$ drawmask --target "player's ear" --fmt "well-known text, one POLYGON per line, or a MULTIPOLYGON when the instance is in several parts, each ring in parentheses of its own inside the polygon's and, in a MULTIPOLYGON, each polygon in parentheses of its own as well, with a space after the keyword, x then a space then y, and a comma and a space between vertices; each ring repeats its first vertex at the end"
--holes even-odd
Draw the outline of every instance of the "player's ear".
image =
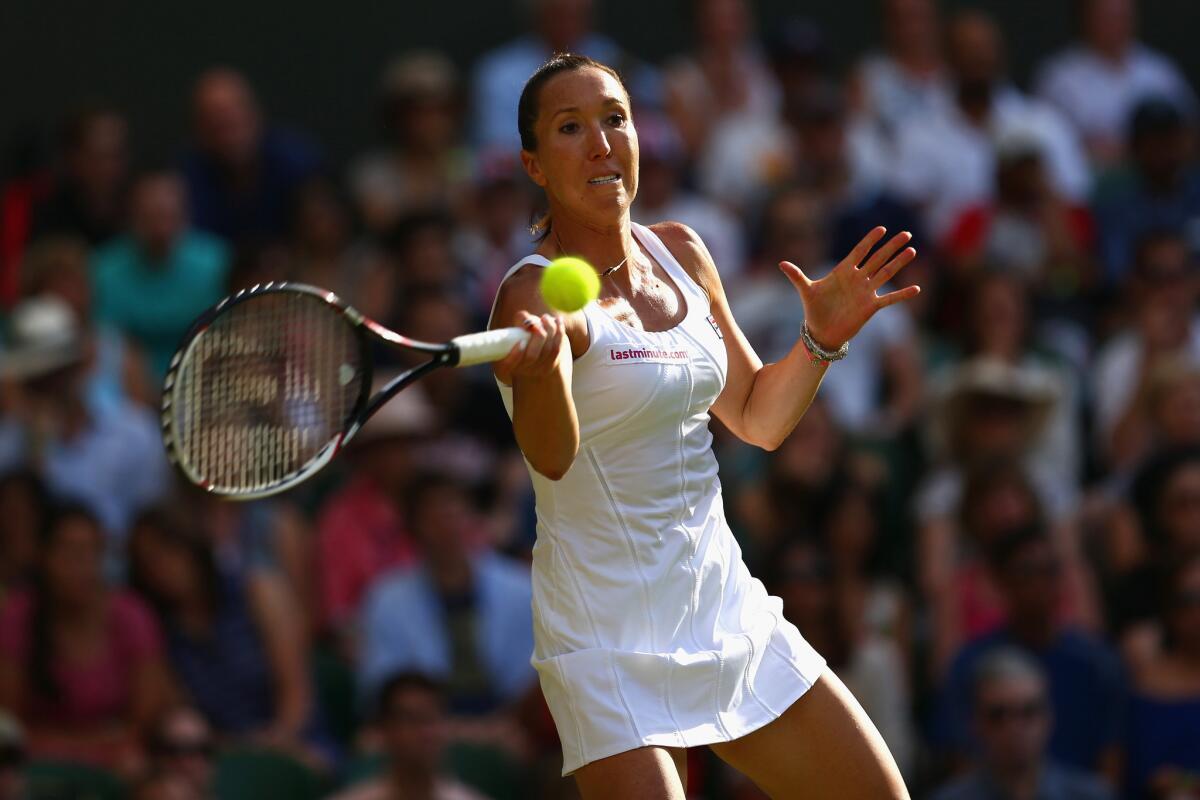
POLYGON ((546 185, 546 175, 542 172, 537 155, 527 150, 521 149, 520 154, 522 165, 532 181, 537 185, 544 188, 546 185))

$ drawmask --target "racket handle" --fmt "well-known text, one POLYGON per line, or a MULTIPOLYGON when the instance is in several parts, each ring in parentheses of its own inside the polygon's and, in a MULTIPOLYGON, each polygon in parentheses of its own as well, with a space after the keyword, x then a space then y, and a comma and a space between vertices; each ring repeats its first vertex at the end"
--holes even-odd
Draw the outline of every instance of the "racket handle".
POLYGON ((525 342, 529 336, 528 332, 521 328, 512 327, 464 335, 452 339, 450 343, 457 347, 459 356, 455 366, 464 366, 497 361, 506 356, 518 342, 525 342))

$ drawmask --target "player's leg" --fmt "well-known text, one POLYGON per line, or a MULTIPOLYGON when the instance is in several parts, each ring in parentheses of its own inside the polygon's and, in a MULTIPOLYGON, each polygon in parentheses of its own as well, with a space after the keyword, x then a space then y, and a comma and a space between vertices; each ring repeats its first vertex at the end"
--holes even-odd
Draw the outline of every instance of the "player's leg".
POLYGON ((681 748, 643 747, 589 763, 576 771, 574 775, 583 800, 599 800, 607 798, 634 798, 650 800, 684 800, 686 781, 686 750, 681 748))
POLYGON ((775 721, 737 740, 710 745, 714 752, 723 760, 746 775, 775 800, 792 798, 854 800, 906 800, 909 796, 895 762, 877 730, 857 701, 836 675, 827 668, 817 682, 775 721))

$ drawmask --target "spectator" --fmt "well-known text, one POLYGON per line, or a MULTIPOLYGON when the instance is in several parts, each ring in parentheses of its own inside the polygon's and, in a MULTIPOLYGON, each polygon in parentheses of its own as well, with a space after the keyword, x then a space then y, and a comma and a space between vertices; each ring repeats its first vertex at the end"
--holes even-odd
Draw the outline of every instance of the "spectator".
POLYGON ((982 658, 975 669, 971 698, 973 729, 979 748, 976 765, 969 773, 953 781, 934 795, 934 800, 1015 800, 1035 797, 1039 800, 1107 800, 1113 797, 1111 790, 1092 775, 1060 765, 1047 755, 1047 744, 1053 723, 1052 711, 1048 702, 1046 680, 1038 663, 1019 649, 998 648, 982 658))
POLYGON ((1117 658, 1107 645, 1064 623, 1046 610, 1059 606, 1064 590, 1063 563, 1048 535, 1037 525, 1012 532, 993 548, 989 560, 1008 620, 1002 628, 969 642, 956 656, 940 692, 934 743, 955 754, 967 753, 970 739, 971 682, 982 659, 997 647, 1016 645, 1027 651, 1045 671, 1054 720, 1047 753, 1062 764, 1089 771, 1098 770, 1112 781, 1116 776, 1121 718, 1122 676, 1117 658))
POLYGON ((112 325, 96 321, 93 312, 93 292, 88 250, 83 240, 49 235, 33 244, 27 252, 22 266, 21 293, 23 297, 53 296, 66 303, 88 333, 86 337, 92 344, 85 356, 88 364, 86 393, 89 406, 113 410, 127 401, 157 407, 162 387, 154 385, 143 352, 133 341, 112 325))
POLYGON ((182 167, 195 226, 237 244, 253 239, 284 235, 296 190, 318 171, 319 157, 306 140, 297 134, 265 124, 252 88, 243 75, 226 67, 206 71, 196 82, 192 98, 195 147, 185 155, 182 167))
POLYGON ((1097 354, 1092 375, 1091 393, 1095 409, 1095 430, 1098 448, 1110 469, 1128 470, 1147 454, 1152 439, 1153 427, 1148 412, 1147 399, 1156 367, 1173 355, 1200 361, 1200 320, 1195 311, 1200 281, 1183 239, 1175 233, 1161 232, 1147 235, 1139 245, 1135 266, 1127 291, 1132 320, 1127 329, 1112 338, 1097 354))
POLYGON ((377 234, 387 232, 405 213, 431 209, 462 210, 465 190, 470 177, 469 157, 460 140, 461 89, 455 67, 445 56, 433 51, 415 51, 395 60, 386 68, 380 92, 379 111, 382 130, 386 139, 386 149, 366 154, 351 166, 349 181, 356 206, 368 230, 377 234))
MULTIPOLYGON (((58 299, 43 297, 27 300, 14 311, 11 322, 12 348, 0 362, 0 384, 8 384, 0 399, 0 470, 26 464, 40 476, 53 496, 83 502, 101 519, 103 528, 119 546, 135 513, 163 496, 170 477, 155 413, 127 402, 108 409, 89 406, 85 393, 87 338, 68 306, 58 299)), ((112 547, 110 569, 119 573, 119 555, 123 547, 112 547)))
POLYGON ((1023 95, 1006 80, 1004 72, 1004 45, 1000 32, 991 18, 980 11, 963 11, 954 18, 947 33, 948 55, 954 76, 945 101, 925 117, 913 119, 898 131, 893 177, 895 188, 903 197, 922 206, 927 229, 938 239, 944 237, 959 214, 971 205, 991 198, 994 182, 996 140, 1016 134, 1036 141, 1051 184, 1057 193, 1074 201, 1085 197, 1090 185, 1088 166, 1073 130, 1051 107, 1023 95))
MULTIPOLYGON (((1125 739, 1126 758, 1125 783, 1128 796, 1162 798, 1186 797, 1200 778, 1200 742, 1196 734, 1200 727, 1200 555, 1195 554, 1183 560, 1174 562, 1163 585, 1160 615, 1163 648, 1144 664, 1136 676, 1125 739)), ((1194 495, 1190 502, 1200 505, 1200 495, 1194 495)))
POLYGON ((119 233, 124 226, 125 210, 125 193, 128 175, 128 125, 120 111, 106 104, 95 104, 78 109, 66 123, 63 138, 63 171, 50 195, 34 208, 32 240, 53 234, 81 237, 90 245, 102 244, 119 233))
POLYGON ((204 796, 189 783, 180 777, 168 774, 152 772, 135 781, 130 790, 130 800, 207 800, 204 796))
POLYGON ((390 677, 380 688, 375 721, 382 735, 383 750, 387 760, 386 770, 384 774, 351 787, 334 796, 331 800, 389 800, 396 797, 433 800, 485 800, 477 792, 442 773, 443 752, 447 742, 449 721, 446 716, 444 694, 439 685, 421 673, 401 672, 390 677))
POLYGON ((24 732, 19 722, 7 712, 0 712, 0 800, 28 800, 27 783, 25 772, 26 757, 24 732))
POLYGON ((1065 113, 1084 140, 1093 161, 1101 166, 1113 163, 1121 157, 1124 125, 1134 107, 1148 96, 1163 96, 1186 108, 1194 108, 1195 100, 1185 78, 1168 58, 1136 41, 1136 4, 1134 0, 1079 0, 1082 40, 1046 62, 1037 81, 1037 93, 1065 113))
POLYGON ((1137 104, 1128 123, 1129 157, 1127 166, 1115 170, 1099 184, 1093 204, 1098 232, 1098 255, 1104 278, 1110 288, 1119 288, 1137 261, 1139 243, 1159 231, 1180 231, 1193 258, 1200 257, 1200 239, 1195 232, 1200 222, 1200 170, 1193 153, 1194 126, 1173 106, 1161 100, 1151 99, 1137 104))
POLYGON ((420 384, 410 387, 383 406, 354 439, 346 456, 349 471, 343 483, 326 499, 317 516, 317 576, 321 625, 340 637, 347 653, 358 648, 350 641, 353 620, 357 618, 364 595, 377 577, 393 568, 411 565, 418 556, 402 507, 403 492, 418 468, 418 444, 429 436, 435 421, 435 414, 420 384))
MULTIPOLYGON (((730 304, 752 345, 764 361, 774 361, 786 355, 802 322, 803 308, 796 293, 783 291, 777 264, 784 260, 805 265, 806 274, 817 280, 835 266, 829 262, 829 211, 818 194, 802 186, 785 188, 772 198, 764 214, 764 231, 759 254, 738 287, 730 286, 730 304)), ((829 407, 841 426, 857 435, 891 438, 910 424, 918 408, 922 382, 910 317, 900 308, 885 308, 878 313, 858 332, 849 356, 828 372, 823 382, 824 395, 832 400, 829 407)))
POLYGON ((834 581, 827 558, 816 545, 804 539, 794 538, 784 542, 770 561, 768 587, 783 600, 784 615, 799 628, 805 639, 823 654, 831 668, 841 677, 877 727, 902 772, 908 774, 914 763, 916 744, 904 658, 893 640, 881 637, 864 627, 860 610, 834 581))
POLYGON ((0 475, 0 507, 5 511, 0 517, 0 610, 13 592, 24 588, 33 574, 37 557, 39 535, 49 516, 49 503, 43 483, 34 472, 27 470, 15 470, 0 475))
POLYGON ((146 352, 156 385, 161 382, 171 358, 194 318, 224 296, 229 270, 229 254, 224 244, 212 236, 190 229, 184 187, 177 174, 170 172, 148 172, 138 177, 131 191, 131 215, 129 232, 93 254, 92 268, 96 318, 128 334, 146 352))
POLYGON ((207 721, 195 708, 183 704, 166 710, 151 727, 146 748, 151 772, 185 781, 195 790, 200 798, 209 798, 213 796, 213 787, 215 744, 213 733, 207 721))
POLYGON ((386 677, 398 670, 420 670, 444 682, 450 709, 457 714, 478 716, 495 712, 515 701, 533 686, 535 676, 530 661, 534 643, 529 607, 532 597, 528 568, 486 551, 471 554, 466 541, 470 534, 470 504, 464 488, 450 477, 428 474, 416 478, 408 488, 406 507, 413 535, 420 546, 423 559, 419 565, 395 571, 378 579, 364 603, 361 629, 362 641, 358 664, 360 687, 368 697, 375 697, 386 677), (407 610, 401 615, 394 613, 398 607, 407 610))
POLYGON ((873 133, 889 141, 898 135, 910 119, 922 120, 937 110, 949 85, 949 78, 943 59, 941 33, 936 0, 882 0, 881 4, 886 51, 869 55, 860 62, 852 79, 857 97, 857 110, 873 133))
POLYGON ((679 221, 699 232, 723 277, 738 276, 743 269, 745 257, 743 235, 740 221, 717 203, 683 187, 687 162, 679 132, 666 117, 647 112, 639 114, 637 125, 640 153, 638 190, 633 215, 635 222, 648 225, 665 220, 679 221))
POLYGON ((727 119, 736 116, 769 116, 779 113, 779 88, 754 37, 752 10, 747 0, 698 0, 691 5, 695 40, 692 51, 669 64, 664 75, 666 109, 681 135, 684 155, 692 158, 703 152, 710 133, 727 119))
POLYGON ((533 0, 523 6, 530 9, 532 31, 484 54, 475 65, 471 83, 471 131, 473 143, 485 154, 496 152, 515 152, 519 146, 516 114, 521 88, 529 76, 554 53, 569 52, 585 55, 613 67, 623 74, 634 98, 656 104, 661 94, 657 72, 634 61, 613 40, 592 31, 593 0, 533 0))
POLYGON ((263 569, 219 570, 211 544, 201 531, 157 509, 140 517, 130 541, 130 582, 155 609, 165 635, 168 656, 183 688, 220 734, 302 754, 323 744, 309 680, 306 630, 297 600, 279 573, 263 569))
POLYGON ((164 705, 169 687, 159 631, 149 611, 131 593, 107 588, 100 573, 104 539, 98 520, 79 506, 60 508, 44 529, 34 579, 28 591, 12 596, 0 616, 0 706, 18 712, 29 732, 29 753, 36 758, 81 761, 127 772, 135 771, 142 761, 141 736, 164 705))

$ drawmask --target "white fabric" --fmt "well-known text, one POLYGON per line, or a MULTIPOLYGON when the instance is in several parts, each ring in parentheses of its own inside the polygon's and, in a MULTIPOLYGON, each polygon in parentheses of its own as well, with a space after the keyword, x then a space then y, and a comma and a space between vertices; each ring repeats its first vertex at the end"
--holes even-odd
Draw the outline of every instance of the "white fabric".
POLYGON ((1194 107, 1194 96, 1182 74, 1167 58, 1141 45, 1134 45, 1122 63, 1114 63, 1086 47, 1075 46, 1052 58, 1044 67, 1037 83, 1037 94, 1059 108, 1086 139, 1124 140, 1129 115, 1138 102, 1148 96, 1161 96, 1179 103, 1185 110, 1194 107))
POLYGON ((962 211, 993 196, 995 185, 995 143, 1002 137, 1017 135, 1030 137, 1040 143, 1043 164, 1050 183, 1060 194, 1073 200, 1083 200, 1089 191, 1091 178, 1088 163, 1075 133, 1060 114, 1046 104, 1029 99, 1010 86, 996 91, 987 125, 975 126, 949 99, 940 105, 941 110, 919 120, 913 118, 899 131, 893 178, 894 189, 904 198, 924 206, 926 224, 938 239, 944 236, 962 211))
MULTIPOLYGON (((594 760, 648 745, 688 747, 738 738, 777 718, 817 680, 825 662, 782 616, 782 603, 749 574, 725 518, 708 411, 724 386, 727 364, 725 345, 711 322, 708 299, 649 229, 634 224, 635 237, 682 291, 688 308, 685 320, 667 332, 644 332, 618 322, 594 303, 585 308, 591 345, 574 363, 572 390, 582 436, 577 457, 565 476, 555 483, 530 468, 537 504, 537 540, 533 553, 534 665, 562 741, 565 775, 594 760)), ((501 394, 511 416, 513 392, 501 384, 501 394)), ((533 255, 524 262, 545 266, 546 259, 533 255)))

